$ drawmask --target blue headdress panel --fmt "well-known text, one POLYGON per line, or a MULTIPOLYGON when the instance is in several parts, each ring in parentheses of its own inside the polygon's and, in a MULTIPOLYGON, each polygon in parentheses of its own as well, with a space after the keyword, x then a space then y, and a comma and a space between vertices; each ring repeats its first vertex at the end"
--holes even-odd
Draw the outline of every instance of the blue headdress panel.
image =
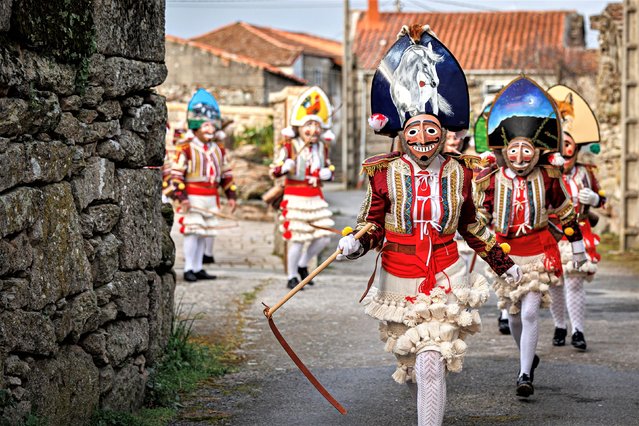
POLYGON ((205 89, 199 88, 190 101, 187 108, 187 120, 190 129, 197 129, 206 121, 211 121, 217 129, 221 129, 221 117, 219 105, 214 97, 205 89))
POLYGON ((374 118, 381 117, 380 125, 376 127, 371 123, 377 133, 393 136, 402 129, 406 120, 416 115, 425 113, 437 116, 444 128, 453 131, 468 130, 470 109, 468 88, 463 70, 454 56, 438 39, 422 29, 420 38, 407 34, 400 37, 393 45, 382 60, 373 78, 371 93, 371 110, 374 118))
POLYGON ((525 138, 531 141, 535 147, 543 150, 556 151, 560 149, 561 131, 559 116, 555 104, 548 93, 532 80, 526 77, 519 77, 506 86, 497 96, 489 113, 487 121, 488 142, 491 149, 498 149, 506 147, 511 140, 517 137, 525 138))

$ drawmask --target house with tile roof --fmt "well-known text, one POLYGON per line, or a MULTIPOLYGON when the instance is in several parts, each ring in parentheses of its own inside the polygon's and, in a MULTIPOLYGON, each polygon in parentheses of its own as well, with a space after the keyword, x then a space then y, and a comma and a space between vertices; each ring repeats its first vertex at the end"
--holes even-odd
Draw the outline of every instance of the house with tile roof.
POLYGON ((477 116, 486 100, 492 97, 505 85, 521 73, 525 73, 546 86, 561 82, 572 86, 594 97, 594 75, 597 69, 598 51, 585 48, 584 27, 583 17, 573 11, 440 12, 379 12, 377 0, 368 0, 368 10, 352 12, 350 43, 353 58, 352 85, 349 113, 353 114, 354 128, 348 140, 352 141, 351 152, 352 170, 363 157, 390 150, 389 138, 376 136, 367 125, 367 119, 370 114, 370 87, 373 75, 384 54, 396 39, 396 35, 404 24, 428 24, 458 59, 466 74, 471 98, 471 119, 477 116))
POLYGON ((237 22, 215 29, 205 34, 191 38, 191 41, 216 48, 225 50, 232 53, 270 64, 284 72, 304 80, 310 85, 316 85, 322 87, 334 103, 339 103, 341 88, 342 43, 337 41, 305 33, 293 32, 241 22, 237 22))
POLYGON ((168 71, 167 80, 157 89, 168 101, 181 102, 188 102, 195 90, 201 86, 212 92, 221 104, 228 105, 255 106, 268 106, 270 93, 279 91, 288 86, 303 85, 308 82, 264 61, 224 49, 195 41, 168 35, 165 38, 165 61, 168 71))

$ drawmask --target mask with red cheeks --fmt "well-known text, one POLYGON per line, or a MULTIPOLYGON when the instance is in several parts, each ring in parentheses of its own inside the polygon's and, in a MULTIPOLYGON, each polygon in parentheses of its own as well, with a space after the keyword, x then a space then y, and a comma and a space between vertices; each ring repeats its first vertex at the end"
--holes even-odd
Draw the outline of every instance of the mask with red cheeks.
POLYGON ((439 120, 432 115, 422 114, 409 119, 406 123, 402 135, 402 144, 405 151, 414 161, 422 167, 427 167, 432 160, 441 150, 445 136, 445 130, 441 128, 439 120))
POLYGON ((538 152, 534 147, 532 143, 526 139, 522 138, 515 138, 510 142, 505 150, 505 154, 504 156, 508 167, 519 175, 524 176, 531 172, 538 160, 539 156, 538 152))
POLYGON ((564 132, 563 143, 563 156, 566 161, 563 166, 564 171, 570 171, 574 166, 576 162, 578 150, 578 147, 570 135, 564 132))
POLYGON ((299 131, 300 137, 304 143, 314 143, 318 142, 321 130, 321 126, 319 122, 312 120, 308 120, 304 125, 300 126, 299 131))
POLYGON ((214 138, 216 130, 215 126, 210 122, 206 121, 194 132, 195 136, 202 142, 211 142, 214 138))

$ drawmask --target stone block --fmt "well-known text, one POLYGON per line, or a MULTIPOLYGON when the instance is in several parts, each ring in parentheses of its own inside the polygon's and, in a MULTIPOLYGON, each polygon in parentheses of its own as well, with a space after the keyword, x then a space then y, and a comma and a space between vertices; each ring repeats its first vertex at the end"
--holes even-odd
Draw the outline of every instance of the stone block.
POLYGON ((81 108, 82 104, 82 98, 78 95, 72 95, 60 99, 60 104, 62 111, 66 112, 69 111, 77 111, 81 108))
POLYGON ((117 272, 115 275, 111 284, 113 287, 111 298, 115 303, 119 312, 126 317, 132 317, 145 316, 149 315, 149 286, 147 277, 145 273, 141 271, 133 272, 117 272))
POLYGON ((43 315, 39 312, 28 312, 20 310, 0 312, 0 345, 8 352, 17 352, 41 355, 51 355, 58 351, 53 323, 48 317, 43 315))
POLYGON ((121 368, 114 370, 114 374, 112 380, 111 390, 103 395, 101 399, 101 408, 107 410, 122 411, 129 412, 142 405, 144 398, 144 393, 149 374, 143 368, 140 372, 140 368, 131 361, 121 368))
POLYGON ((95 250, 95 255, 93 261, 91 262, 93 281, 96 284, 103 283, 107 283, 113 280, 114 275, 118 268, 118 250, 121 243, 114 235, 109 233, 109 234, 97 239, 99 242, 95 250))
POLYGON ((114 176, 115 167, 113 163, 107 160, 100 158, 92 158, 87 161, 86 166, 81 175, 72 181, 74 199, 79 210, 84 210, 88 205, 97 200, 102 201, 113 201, 115 198, 115 191, 114 187, 115 181, 115 174, 114 176))
POLYGON ((97 107, 97 111, 103 119, 108 120, 119 119, 122 115, 122 110, 119 102, 115 100, 109 100, 105 101, 97 107))
POLYGON ((0 135, 5 136, 13 136, 25 134, 34 134, 40 132, 46 132, 56 127, 61 117, 62 112, 56 95, 50 92, 32 92, 30 101, 18 98, 0 98, 0 135))
POLYGON ((21 360, 18 356, 14 355, 10 355, 5 359, 4 370, 5 374, 19 377, 26 378, 31 369, 30 370, 29 364, 21 360))
POLYGON ((48 424, 55 425, 72 425, 87 424, 87 421, 98 407, 100 394, 99 381, 99 370, 94 364, 91 356, 75 345, 65 345, 60 351, 55 358, 34 360, 31 365, 32 371, 25 385, 28 397, 32 404, 34 414, 39 417, 47 419, 48 424))
POLYGON ((98 143, 96 151, 99 156, 112 161, 119 163, 127 158, 127 153, 117 140, 110 139, 98 143))
POLYGON ((2 0, 0 3, 0 32, 4 32, 9 31, 12 5, 13 0, 2 0))
POLYGON ((44 198, 41 190, 27 187, 21 187, 4 194, 0 196, 0 237, 4 237, 7 235, 13 234, 26 229, 35 223, 42 208, 44 198))
POLYGON ((78 114, 77 117, 82 123, 89 124, 93 123, 95 121, 99 114, 96 110, 86 109, 81 109, 78 114))
POLYGON ((88 207, 81 216, 81 221, 84 222, 90 233, 95 233, 102 234, 110 232, 118 221, 120 214, 120 207, 114 204, 101 204, 94 206, 88 207))
POLYGON ((89 334, 81 340, 80 345, 84 350, 92 356, 95 363, 99 366, 103 366, 108 364, 108 358, 106 350, 106 342, 107 338, 105 330, 100 330, 89 334))
POLYGON ((24 174, 26 162, 23 144, 12 143, 8 143, 5 149, 0 154, 0 164, 3 164, 0 168, 0 192, 13 187, 24 181, 24 174))
POLYGON ((22 232, 10 240, 0 240, 0 276, 3 276, 26 270, 31 264, 33 255, 29 238, 26 232, 22 232))
POLYGON ((124 363, 126 359, 135 354, 148 350, 149 332, 149 326, 146 318, 140 318, 118 321, 114 322, 106 326, 107 337, 106 346, 107 354, 111 364, 115 367, 119 367, 124 363))
POLYGON ((24 183, 41 182, 48 183, 60 181, 70 174, 72 169, 75 148, 58 141, 50 142, 38 142, 30 143, 25 145, 25 172, 24 183))
POLYGON ((170 337, 173 317, 173 313, 175 282, 175 276, 172 272, 160 276, 155 273, 148 272, 150 289, 149 294, 150 307, 149 312, 149 348, 146 354, 148 365, 153 365, 161 358, 170 337))
POLYGON ((161 173, 157 170, 145 169, 139 170, 117 169, 116 174, 116 185, 118 189, 118 203, 121 209, 120 219, 113 232, 123 243, 120 248, 120 269, 126 270, 154 268, 159 265, 162 255, 161 246, 163 221, 160 210, 161 202, 161 173))
POLYGON ((165 80, 167 73, 167 69, 164 63, 144 62, 118 57, 112 57, 106 58, 102 55, 97 54, 92 56, 89 62, 89 80, 92 86, 100 86, 104 88, 104 97, 109 98, 114 98, 124 96, 131 93, 157 86, 165 80))
POLYGON ((97 51, 107 56, 119 56, 146 61, 164 62, 164 29, 165 25, 164 0, 149 0, 142 2, 138 2, 103 0, 95 0, 94 5, 94 11, 93 18, 96 29, 97 51))
POLYGON ((0 280, 0 306, 2 309, 15 310, 25 307, 29 301, 29 281, 23 278, 8 278, 0 280))
POLYGON ((33 245, 33 261, 31 269, 31 285, 32 293, 30 308, 39 309, 64 297, 76 294, 91 288, 91 274, 81 233, 70 184, 65 182, 44 187, 42 207, 35 216, 39 218, 42 236, 38 244, 33 245))

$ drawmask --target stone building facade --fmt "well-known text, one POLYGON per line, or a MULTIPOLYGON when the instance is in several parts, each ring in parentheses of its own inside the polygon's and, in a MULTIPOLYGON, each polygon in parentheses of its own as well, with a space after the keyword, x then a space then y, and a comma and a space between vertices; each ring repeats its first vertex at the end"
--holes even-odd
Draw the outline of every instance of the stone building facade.
POLYGON ((167 80, 157 89, 168 101, 181 102, 188 102, 197 88, 202 87, 210 91, 222 105, 250 106, 267 106, 269 93, 280 91, 286 86, 303 84, 304 80, 288 74, 266 63, 236 54, 232 54, 205 44, 172 36, 166 36, 166 63, 168 70, 167 80))
POLYGON ((171 333, 175 276, 173 272, 174 248, 161 209, 161 165, 163 160, 166 113, 165 100, 151 89, 165 80, 164 49, 164 1, 90 0, 12 0, 0 2, 0 234, 0 407, 0 416, 7 424, 20 424, 31 414, 51 425, 87 425, 94 409, 131 410, 141 406, 150 369, 159 359, 171 333))

